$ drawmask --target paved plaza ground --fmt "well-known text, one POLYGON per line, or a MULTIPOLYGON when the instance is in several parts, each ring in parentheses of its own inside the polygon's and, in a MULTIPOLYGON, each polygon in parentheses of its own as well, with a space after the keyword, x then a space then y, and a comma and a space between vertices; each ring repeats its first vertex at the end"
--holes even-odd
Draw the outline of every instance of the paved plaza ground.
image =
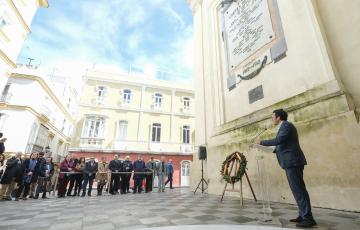
MULTIPOLYGON (((270 227, 296 228, 294 224, 287 221, 297 216, 297 209, 295 205, 272 203, 274 223, 267 226, 260 226, 257 219, 260 215, 261 207, 261 202, 256 203, 250 200, 246 200, 244 208, 240 207, 239 199, 226 196, 223 203, 219 203, 220 197, 215 195, 199 194, 194 195, 189 189, 177 188, 173 190, 168 190, 164 193, 132 194, 111 196, 111 195, 84 197, 72 197, 60 199, 53 197, 47 200, 7 201, 0 202, 0 230, 30 229, 73 230, 81 229, 86 230, 135 229, 143 229, 157 227, 165 227, 160 229, 182 229, 186 230, 191 229, 213 230, 228 229, 271 229, 270 227)), ((314 208, 313 212, 318 224, 317 229, 340 229, 345 230, 360 229, 360 213, 356 213, 325 209, 314 208)))

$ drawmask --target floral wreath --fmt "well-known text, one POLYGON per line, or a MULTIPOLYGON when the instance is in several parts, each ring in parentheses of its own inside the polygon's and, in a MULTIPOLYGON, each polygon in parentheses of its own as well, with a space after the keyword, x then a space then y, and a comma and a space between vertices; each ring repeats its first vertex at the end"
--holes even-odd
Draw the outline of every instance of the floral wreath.
POLYGON ((220 172, 224 180, 228 183, 234 184, 235 183, 240 180, 245 173, 246 172, 246 168, 247 162, 246 158, 242 153, 238 152, 235 152, 225 158, 227 159, 222 163, 222 167, 220 172), (229 165, 230 167, 230 171, 232 171, 232 167, 236 166, 235 167, 236 176, 230 176, 229 173, 229 165))

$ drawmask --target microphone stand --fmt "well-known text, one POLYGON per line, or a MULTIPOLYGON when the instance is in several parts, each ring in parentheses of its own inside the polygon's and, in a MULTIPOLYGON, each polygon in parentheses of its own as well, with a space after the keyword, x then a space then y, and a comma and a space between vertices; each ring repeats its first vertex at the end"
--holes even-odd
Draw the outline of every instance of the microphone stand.
POLYGON ((258 136, 259 137, 262 133, 263 133, 268 130, 266 129, 268 128, 265 128, 258 133, 257 134, 250 142, 252 145, 258 136))

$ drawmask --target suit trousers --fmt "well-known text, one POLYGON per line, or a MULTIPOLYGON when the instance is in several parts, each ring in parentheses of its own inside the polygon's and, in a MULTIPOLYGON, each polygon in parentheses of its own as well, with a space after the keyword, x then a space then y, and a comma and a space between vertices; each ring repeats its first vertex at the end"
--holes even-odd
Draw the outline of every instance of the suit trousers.
POLYGON ((88 194, 88 195, 92 195, 91 194, 93 183, 95 176, 91 176, 85 175, 83 177, 83 194, 87 193, 86 192, 86 188, 88 183, 89 183, 88 194))
POLYGON ((67 192, 67 196, 70 196, 74 187, 74 186, 76 182, 76 178, 77 174, 73 174, 69 176, 69 187, 67 192))
POLYGON ((310 198, 305 185, 303 178, 303 174, 304 166, 300 167, 285 168, 285 170, 289 185, 295 199, 298 207, 299 209, 299 216, 306 220, 313 221, 313 216, 311 211, 311 207, 310 198))
POLYGON ((110 194, 114 194, 118 192, 120 180, 120 174, 111 173, 113 174, 111 174, 110 185, 110 194))

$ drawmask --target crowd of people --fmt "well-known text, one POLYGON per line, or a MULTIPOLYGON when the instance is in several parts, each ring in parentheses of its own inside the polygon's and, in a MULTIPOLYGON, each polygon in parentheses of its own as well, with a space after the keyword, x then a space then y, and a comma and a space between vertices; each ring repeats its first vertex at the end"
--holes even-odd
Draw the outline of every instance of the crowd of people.
MULTIPOLYGON (((94 182, 97 182, 97 195, 101 196, 104 190, 113 195, 120 194, 125 194, 130 192, 130 181, 132 176, 134 181, 132 189, 133 193, 152 192, 155 175, 158 177, 158 192, 164 192, 166 184, 170 182, 170 189, 172 189, 173 174, 174 170, 172 160, 166 162, 163 155, 160 161, 155 161, 153 156, 146 164, 140 154, 135 162, 130 161, 130 157, 126 156, 125 160, 121 160, 118 155, 114 155, 114 159, 107 163, 104 156, 99 162, 93 157, 86 159, 83 157, 78 158, 73 154, 68 154, 60 164, 54 164, 52 157, 48 156, 43 152, 32 152, 29 157, 24 157, 23 153, 16 153, 8 159, 0 152, 0 200, 25 200, 29 198, 38 199, 41 194, 41 198, 46 199, 48 193, 57 191, 57 195, 60 199, 66 196, 91 196, 94 182)), ((6 140, 3 137, 0 141, 0 151, 6 140)))

